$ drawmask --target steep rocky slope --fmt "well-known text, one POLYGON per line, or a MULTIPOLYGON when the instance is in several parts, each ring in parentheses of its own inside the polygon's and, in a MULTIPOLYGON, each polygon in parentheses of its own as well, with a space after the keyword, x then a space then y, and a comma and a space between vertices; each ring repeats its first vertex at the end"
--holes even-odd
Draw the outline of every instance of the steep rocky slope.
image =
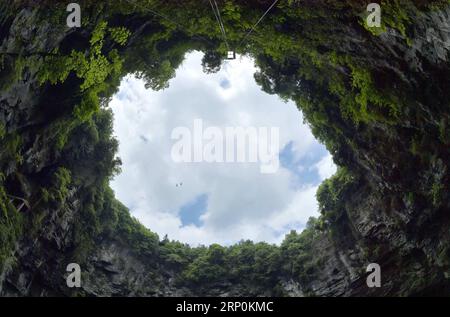
MULTIPOLYGON (((105 101, 116 88, 121 76, 140 68, 130 64, 140 40, 155 30, 171 28, 149 15, 119 1, 118 8, 103 6, 104 12, 88 5, 89 22, 80 29, 69 29, 61 21, 65 19, 64 6, 52 8, 51 14, 33 2, 10 6, 3 3, 0 12, 0 47, 2 67, 0 87, 1 190, 2 214, 2 253, 0 259, 0 294, 4 296, 92 295, 159 296, 190 295, 288 295, 293 296, 450 295, 450 222, 449 181, 450 45, 450 5, 440 2, 440 6, 425 8, 417 1, 408 2, 408 10, 391 13, 386 32, 375 36, 365 28, 356 12, 363 14, 364 5, 345 6, 336 14, 325 14, 336 9, 332 1, 301 2, 318 15, 306 14, 296 3, 280 8, 266 28, 281 36, 270 43, 261 40, 240 50, 254 55, 262 71, 255 78, 264 90, 296 101, 318 138, 325 142, 341 169, 335 177, 324 184, 318 194, 322 216, 307 232, 305 257, 297 259, 294 254, 280 256, 284 263, 298 264, 299 270, 278 268, 268 283, 223 278, 204 282, 180 280, 188 264, 173 264, 159 252, 144 251, 122 228, 119 222, 129 218, 119 213, 116 227, 106 227, 91 234, 86 224, 91 220, 87 203, 88 189, 100 186, 108 177, 99 173, 100 167, 71 157, 77 136, 88 131, 82 120, 71 126, 72 110, 79 101, 81 80, 72 74, 60 82, 51 83, 40 80, 43 64, 57 63, 51 57, 60 53, 69 54, 73 48, 88 53, 91 35, 101 19, 127 28, 131 34, 126 45, 117 50, 124 59, 124 69, 120 75, 107 77, 110 84, 103 96, 105 101), (76 261, 83 265, 82 288, 67 289, 65 278, 67 264, 76 261), (382 288, 368 288, 366 284, 366 268, 369 263, 379 263, 382 270, 382 288), (77 182, 66 181, 61 166, 78 176, 77 182), (309 71, 323 73, 329 81, 312 77, 309 71), (51 190, 57 186, 65 189, 60 197, 51 190), (23 197, 31 207, 23 206, 15 197, 23 197), (46 188, 49 199, 42 200, 42 188, 46 188), (304 48, 300 54, 289 40, 304 48), (66 140, 61 141, 62 130, 67 130, 66 140), (87 241, 95 247, 84 248, 87 241)), ((187 48, 211 50, 200 38, 206 36, 201 30, 179 33, 157 39, 159 47, 170 46, 170 36, 187 48)), ((93 208, 102 214, 99 227, 108 222, 110 205, 93 208)), ((106 54, 113 50, 114 44, 106 39, 102 48, 106 54)), ((104 161, 111 165, 112 157, 104 161)))

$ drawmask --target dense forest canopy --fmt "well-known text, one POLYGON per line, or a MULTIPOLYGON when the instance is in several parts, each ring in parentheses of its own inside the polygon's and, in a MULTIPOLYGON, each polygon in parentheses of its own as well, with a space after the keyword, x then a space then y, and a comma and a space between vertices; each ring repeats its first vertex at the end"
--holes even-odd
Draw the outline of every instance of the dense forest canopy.
MULTIPOLYGON (((289 232, 280 246, 244 241, 229 247, 215 246, 192 248, 180 242, 162 239, 131 217, 127 208, 115 198, 108 181, 120 170, 120 160, 115 156, 119 145, 112 135, 112 115, 107 103, 117 91, 121 78, 128 74, 135 74, 146 82, 147 87, 155 90, 166 89, 187 52, 199 50, 205 53, 202 65, 205 72, 218 72, 228 50, 207 1, 120 0, 116 1, 79 1, 82 8, 82 28, 69 29, 65 26, 67 14, 65 1, 17 1, 1 10, 8 13, 2 25, 10 25, 21 8, 38 4, 49 6, 35 11, 41 21, 51 26, 53 39, 65 38, 55 46, 36 37, 36 43, 6 43, 0 47, 0 89, 7 92, 18 82, 31 78, 40 94, 32 125, 23 131, 20 126, 8 126, 4 115, 0 113, 0 268, 10 256, 18 240, 38 238, 48 221, 49 210, 61 209, 74 194, 83 211, 75 216, 71 253, 74 262, 84 263, 98 242, 108 238, 131 245, 137 254, 154 259, 154 266, 165 265, 180 273, 177 282, 181 285, 206 285, 224 281, 233 282, 245 278, 247 283, 282 294, 278 283, 281 276, 310 282, 322 259, 311 252, 317 235, 341 237, 348 217, 345 199, 357 189, 381 180, 365 178, 364 171, 378 166, 361 163, 362 149, 382 161, 390 157, 403 162, 394 172, 382 171, 383 182, 389 180, 410 198, 412 203, 442 208, 447 203, 448 183, 437 180, 424 192, 418 193, 414 179, 398 184, 399 175, 404 175, 415 166, 424 166, 447 155, 450 139, 448 109, 450 94, 448 73, 433 68, 429 71, 443 81, 441 86, 425 86, 423 81, 410 84, 402 56, 394 54, 390 62, 405 73, 386 70, 383 74, 375 71, 385 63, 386 56, 378 55, 381 37, 392 32, 410 46, 410 27, 417 15, 445 6, 449 1, 383 1, 383 24, 381 30, 373 31, 365 23, 367 14, 365 1, 322 1, 294 0, 280 1, 253 33, 244 37, 273 1, 218 1, 230 46, 238 53, 254 57, 259 70, 253 77, 263 91, 295 102, 318 139, 326 145, 339 169, 336 175, 322 184, 317 194, 321 215, 318 219, 311 219, 303 233, 289 232), (400 150, 382 144, 374 131, 379 129, 400 131, 411 147, 400 150), (422 104, 433 104, 441 120, 431 125, 427 120, 429 114, 422 104), (46 148, 41 156, 30 157, 23 148, 46 148), (12 196, 25 198, 30 207, 19 210, 12 196), (399 128, 407 120, 418 126, 426 125, 426 130, 399 128), (365 41, 364 52, 356 52, 358 41, 365 41), (432 139, 440 139, 441 147, 429 147, 432 139), (349 24, 358 32, 350 34, 349 24), (28 178, 23 180, 24 165, 28 178)), ((368 257, 377 250, 377 242, 364 242, 368 257)))

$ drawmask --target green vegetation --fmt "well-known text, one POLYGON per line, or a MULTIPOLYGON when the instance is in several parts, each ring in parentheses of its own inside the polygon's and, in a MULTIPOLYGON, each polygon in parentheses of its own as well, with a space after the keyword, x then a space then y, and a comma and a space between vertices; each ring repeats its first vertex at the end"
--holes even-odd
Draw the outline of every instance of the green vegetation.
POLYGON ((16 246, 16 243, 21 236, 23 228, 22 225, 23 221, 22 216, 16 209, 11 200, 6 193, 3 184, 4 179, 4 175, 0 173, 0 270, 2 270, 5 263, 7 259, 11 258, 16 246))
POLYGON ((7 134, 3 136, 2 141, 3 145, 0 149, 0 156, 3 158, 0 162, 1 171, 5 171, 8 166, 19 165, 23 162, 23 158, 20 151, 22 140, 19 134, 7 134))
POLYGON ((130 31, 123 27, 117 27, 113 28, 109 28, 109 31, 113 40, 118 44, 122 46, 124 46, 126 43, 128 39, 131 34, 130 31))
POLYGON ((184 279, 183 283, 198 285, 205 285, 217 283, 234 283, 239 282, 244 275, 248 281, 249 286, 265 288, 274 288, 278 280, 278 276, 280 272, 281 254, 278 247, 264 243, 254 243, 250 241, 243 241, 230 247, 224 247, 214 244, 206 248, 193 249, 190 253, 196 253, 194 260, 187 266, 182 275, 184 279))
POLYGON ((7 90, 13 83, 22 79, 23 71, 26 65, 25 59, 20 57, 13 59, 11 64, 7 63, 4 56, 2 56, 0 62, 0 90, 7 90))
POLYGON ((322 232, 320 221, 314 218, 310 218, 304 231, 299 234, 294 231, 286 235, 285 239, 281 245, 281 254, 282 256, 281 261, 283 268, 287 275, 293 276, 299 279, 304 284, 305 284, 315 279, 315 274, 319 269, 321 265, 321 259, 318 254, 314 254, 313 249, 314 242, 318 239, 322 232))
POLYGON ((323 217, 321 220, 326 224, 331 224, 336 223, 345 212, 345 208, 344 204, 346 200, 346 196, 352 193, 357 183, 354 176, 345 168, 341 167, 333 177, 324 181, 320 186, 317 192, 317 199, 319 203, 319 209, 323 217))
POLYGON ((432 186, 430 193, 431 193, 432 201, 433 205, 437 207, 441 206, 442 202, 443 203, 445 188, 443 184, 439 183, 434 183, 432 186))
POLYGON ((54 56, 46 57, 44 66, 39 73, 39 81, 42 84, 48 81, 53 85, 64 82, 73 71, 82 82, 79 87, 82 94, 81 101, 74 109, 74 114, 77 119, 84 121, 88 119, 94 113, 99 110, 99 95, 110 87, 104 83, 108 77, 117 78, 120 74, 122 65, 122 61, 119 57, 117 50, 113 49, 105 56, 102 51, 105 41, 105 37, 108 31, 113 41, 121 46, 125 45, 130 33, 127 29, 122 27, 116 28, 107 28, 107 22, 102 21, 98 24, 93 31, 89 42, 90 46, 88 55, 81 51, 77 51, 73 50, 68 56, 64 55, 59 55, 57 51, 54 52, 54 56))
POLYGON ((5 127, 1 122, 0 124, 0 140, 3 139, 3 138, 5 135, 6 134, 5 127))

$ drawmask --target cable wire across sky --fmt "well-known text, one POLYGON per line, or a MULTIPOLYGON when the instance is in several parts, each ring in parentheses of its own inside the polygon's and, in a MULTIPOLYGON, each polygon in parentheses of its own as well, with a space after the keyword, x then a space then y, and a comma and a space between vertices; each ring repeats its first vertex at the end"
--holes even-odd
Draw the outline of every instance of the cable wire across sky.
MULTIPOLYGON (((229 52, 232 50, 227 38, 226 31, 222 17, 216 0, 208 0, 212 9, 220 30, 223 40, 229 52)), ((271 10, 275 7, 279 0, 275 0, 271 5, 258 20, 245 35, 242 39, 237 46, 237 48, 240 48, 248 38, 255 30, 256 28, 263 20, 271 10)), ((139 6, 143 10, 145 10, 176 25, 179 29, 185 31, 187 28, 170 18, 150 8, 139 6)), ((138 4, 129 0, 124 0, 134 6, 138 6, 138 4)), ((212 42, 202 36, 196 35, 200 38, 205 40, 210 43, 212 42)))

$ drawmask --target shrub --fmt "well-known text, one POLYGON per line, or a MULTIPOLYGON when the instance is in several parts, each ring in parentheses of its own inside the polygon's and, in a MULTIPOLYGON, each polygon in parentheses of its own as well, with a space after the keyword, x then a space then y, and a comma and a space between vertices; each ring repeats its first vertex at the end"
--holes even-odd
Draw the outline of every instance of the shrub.
MULTIPOLYGON (((7 260, 12 257, 13 252, 16 246, 16 243, 22 235, 23 225, 23 216, 19 213, 11 202, 9 198, 6 193, 5 189, 0 182, 0 271, 2 271, 7 260)), ((0 173, 1 178, 3 178, 2 174, 0 173)))

